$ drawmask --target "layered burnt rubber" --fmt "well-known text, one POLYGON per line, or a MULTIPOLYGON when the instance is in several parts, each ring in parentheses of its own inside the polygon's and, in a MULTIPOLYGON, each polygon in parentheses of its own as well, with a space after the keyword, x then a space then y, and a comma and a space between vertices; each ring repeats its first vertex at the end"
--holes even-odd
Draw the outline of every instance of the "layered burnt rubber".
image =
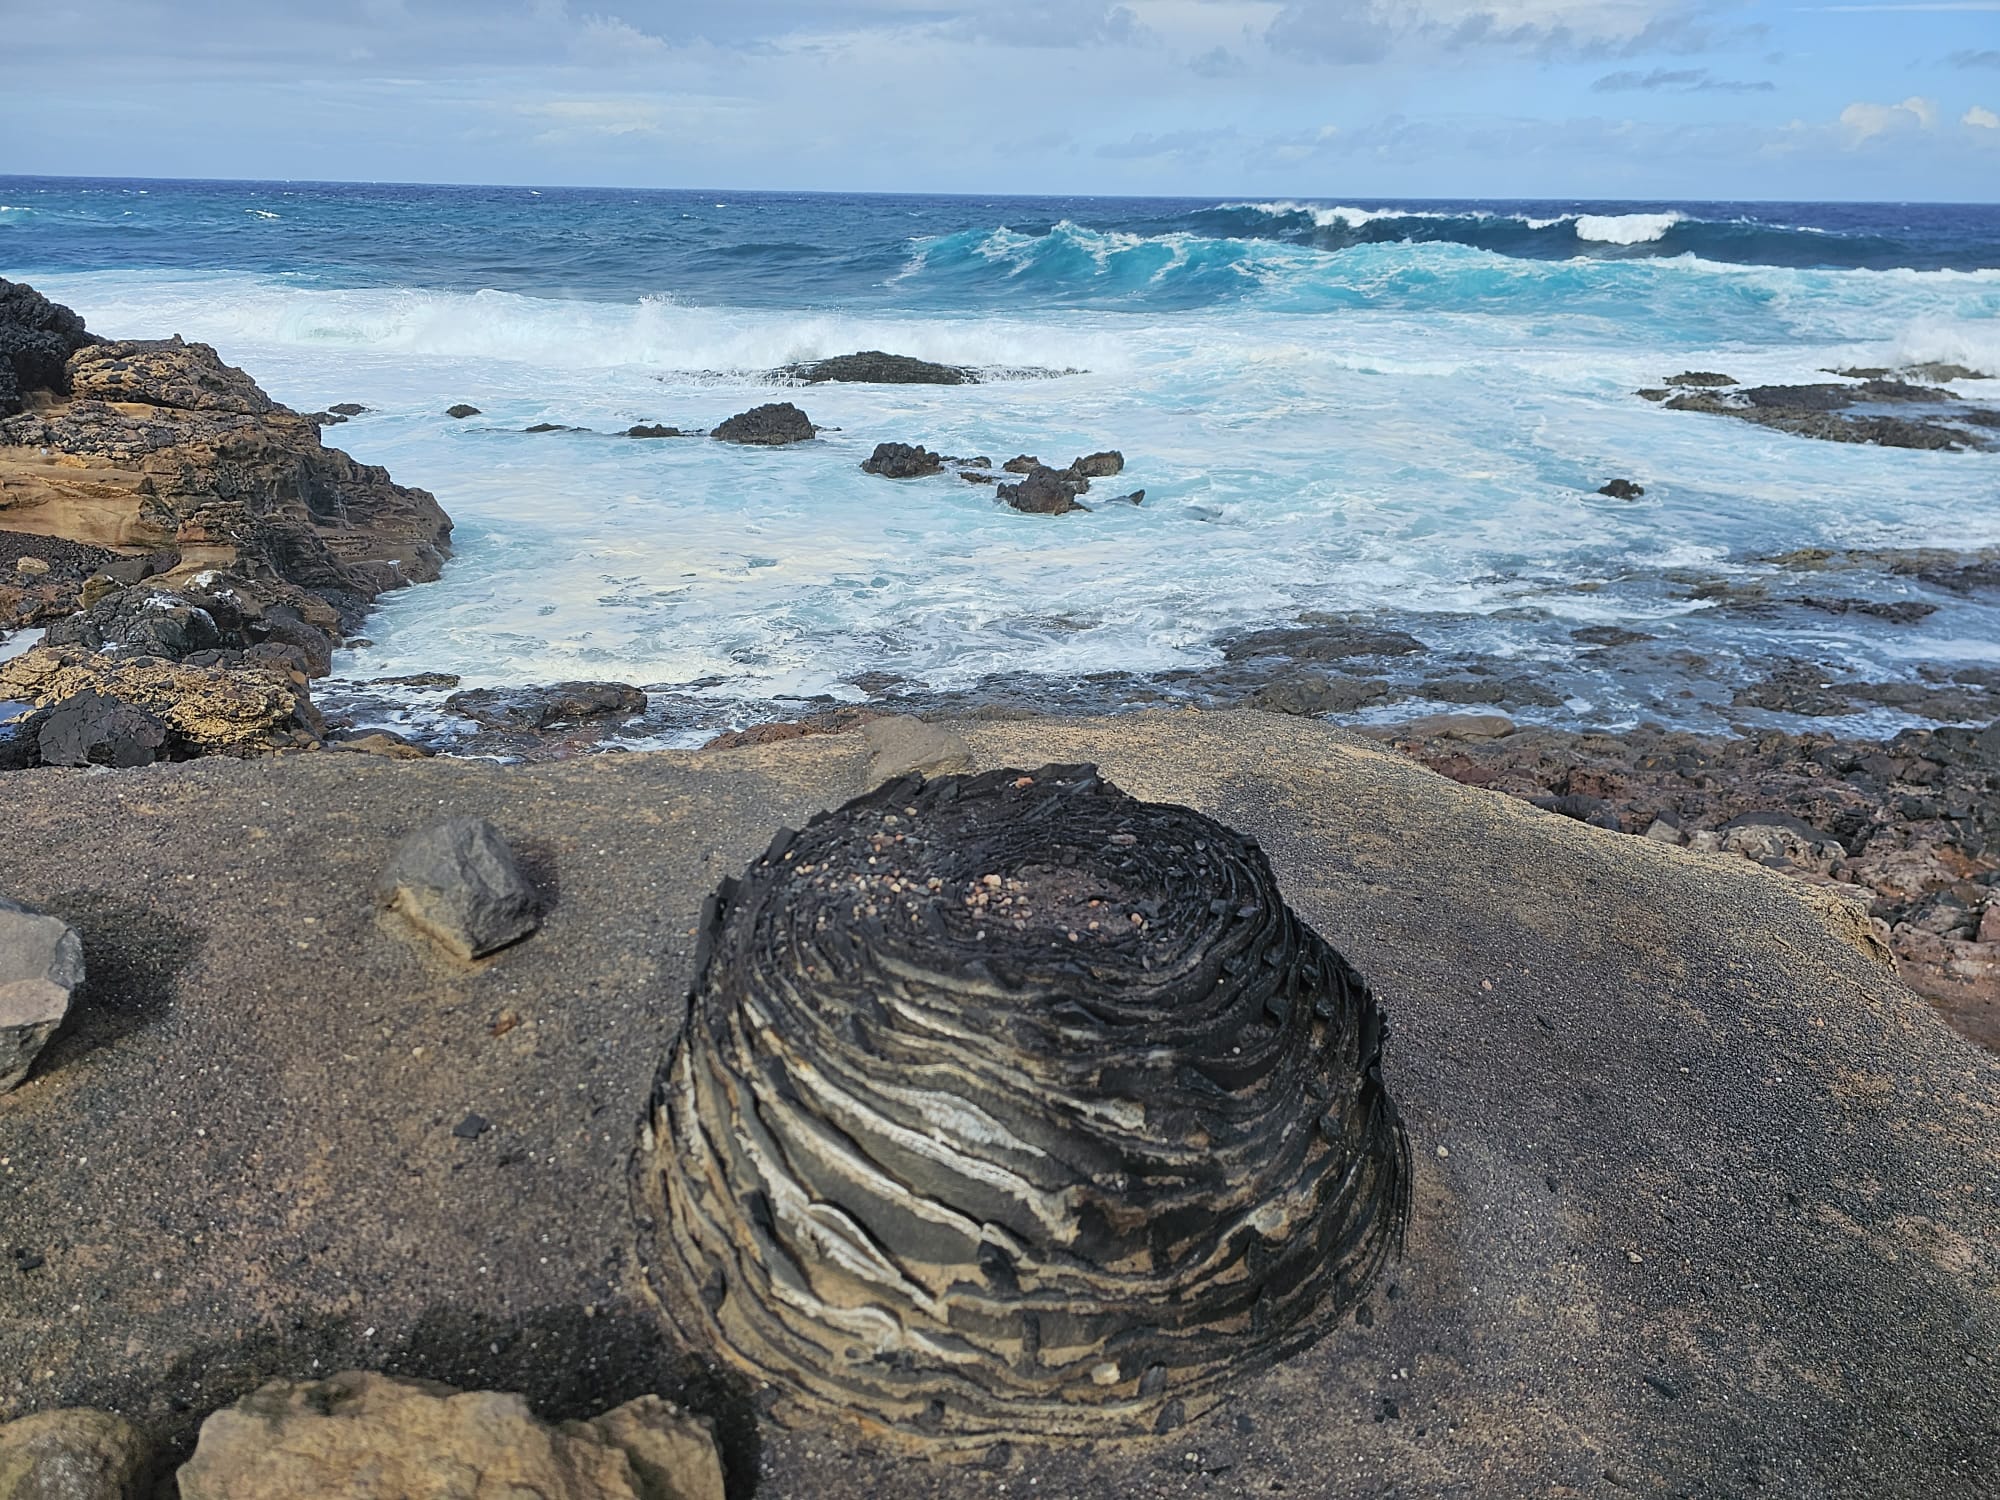
POLYGON ((1363 978, 1287 907, 1255 841, 1187 808, 1136 801, 1083 765, 893 782, 777 839, 740 881, 726 881, 704 912, 687 1022, 661 1071, 633 1166, 642 1262, 667 1315, 687 1342, 773 1388, 781 1416, 842 1412, 931 1446, 969 1446, 1005 1437, 1102 1438, 1169 1430, 1219 1397, 1228 1381, 1308 1345, 1355 1303, 1399 1245, 1409 1206, 1408 1146, 1380 1072, 1385 1020, 1363 978))

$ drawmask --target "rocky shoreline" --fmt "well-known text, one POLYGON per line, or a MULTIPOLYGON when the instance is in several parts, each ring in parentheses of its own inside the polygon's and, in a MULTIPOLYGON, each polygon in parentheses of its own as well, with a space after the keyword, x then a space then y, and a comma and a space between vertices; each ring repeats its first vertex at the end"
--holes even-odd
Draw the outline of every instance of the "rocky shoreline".
MULTIPOLYGON (((977 1493, 1458 1494, 1815 1492, 1972 1499, 1995 1487, 1996 1077, 2000 1047, 2000 675, 1965 666, 1895 682, 1775 660, 1748 684, 1700 674, 1743 732, 1581 731, 1525 721, 1575 710, 1534 663, 1464 648, 1440 622, 1325 612, 1220 637, 1206 666, 1060 682, 1020 677, 948 692, 880 673, 751 725, 698 693, 603 681, 471 688, 448 674, 335 684, 331 665, 382 593, 439 576, 452 525, 433 497, 320 442, 352 409, 293 413, 200 343, 99 341, 67 310, 0 282, 0 631, 0 690, 0 787, 10 819, 0 946, 0 1500, 295 1500, 308 1493, 404 1493, 447 1464, 468 1483, 568 1500, 912 1500, 977 1493), (1134 1359, 1090 1356, 1087 1391, 1145 1416, 1130 1432, 1063 1415, 1040 1439, 979 1416, 944 1463, 938 1441, 964 1414, 908 1395, 896 1359, 817 1350, 858 1364, 819 1407, 789 1404, 691 1333, 728 1304, 728 1285, 658 1275, 663 1244, 767 1241, 776 1193, 808 1201, 835 1252, 768 1300, 847 1327, 843 1203, 923 1155, 922 1134, 804 1107, 839 1053, 893 1116, 909 1100, 903 1063, 873 1058, 859 1006, 837 1049, 811 1037, 811 1006, 760 1119, 795 1164, 710 1224, 694 1138, 730 1130, 729 1091, 670 1108, 673 1048, 742 883, 815 876, 826 922, 919 919, 913 819, 1019 831, 995 806, 1087 798, 1101 826, 1083 853, 1048 845, 1019 880, 955 870, 943 916, 1029 927, 1026 891, 1044 881, 1078 954, 1129 950, 1145 984, 1169 950, 1148 923, 1211 924, 1215 952, 1170 1012, 1241 986, 1247 1008, 1159 1087, 1198 1161, 1249 1148, 1224 1108, 1251 1036, 1319 1027, 1346 1052, 1263 1128, 1301 1153, 1365 1125, 1381 1174, 1317 1341, 1290 1338, 1224 1265, 1201 1316, 1134 1359), (1874 709, 1929 723, 1877 739, 1809 729, 1874 709), (1232 901, 1188 900, 1180 885, 1227 843, 1232 901), (860 830, 833 876, 817 850, 841 805, 860 830), (706 743, 695 753, 616 754, 668 726, 706 743), (1896 1429, 1846 1422, 1855 1401, 1898 1409, 1896 1429), (1112 921, 1101 931, 1103 892, 1146 871, 1112 921), (1243 1332, 1272 1351, 1235 1366, 1221 1351, 1243 1332), (1329 1079, 1372 1102, 1343 1117, 1329 1079)), ((1032 1275, 1010 1231, 964 1237, 995 1174, 1049 1170, 967 1103, 995 1158, 899 1226, 923 1315, 978 1286, 983 1389, 997 1402, 1121 1295, 1149 1307, 1171 1239, 1238 1210, 1097 1217, 1032 1275)), ((1725 609, 1860 616, 1885 629, 2000 586, 2000 555, 1821 550, 1676 582, 1725 609), (1889 600, 1846 586, 1859 572, 1908 585, 1889 600)), ((996 463, 885 442, 862 465, 886 484, 968 481, 1053 528, 1126 465, 1121 452, 996 463)), ((981 931, 964 935, 961 1024, 1010 963, 1050 960, 981 931)), ((968 381, 981 373, 867 353, 787 378, 968 381)), ((1095 1111, 1098 1073, 1071 1069, 1085 1021, 1107 1055, 1119 1026, 1086 1009, 1038 1062, 1095 1111)), ((805 412, 774 401, 707 434, 760 447, 815 439, 805 412)), ((1129 1127, 1106 1108, 1049 1203, 1129 1188, 1088 1164, 1129 1127)), ((1615 662, 1692 654, 1653 633, 1608 625, 1575 636, 1615 662)), ((1750 395, 1715 410, 1878 421, 1857 402, 1750 395)), ((1244 1226, 1246 1265, 1273 1272, 1284 1219, 1270 1198, 1244 1226)), ((817 982, 807 936, 784 944, 773 984, 817 982)), ((973 1347, 947 1317, 923 1337, 973 1347)))
MULTIPOLYGON (((1925 668, 1914 681, 1876 682, 1800 659, 1770 658, 1750 681, 1703 679, 1716 665, 1655 632, 1610 626, 1575 630, 1578 647, 1615 678, 1672 669, 1710 695, 1735 735, 1699 735, 1647 725, 1613 732, 1562 727, 1567 692, 1534 664, 1452 648, 1429 621, 1325 613, 1220 638, 1214 666, 1079 680, 995 679, 947 693, 884 674, 856 679, 857 699, 770 705, 761 724, 696 692, 601 681, 467 690, 451 675, 329 684, 332 659, 382 592, 438 577, 452 526, 434 498, 320 443, 321 428, 363 413, 352 403, 305 417, 278 405, 206 346, 176 340, 106 343, 25 285, 0 286, 0 626, 42 631, 31 648, 0 659, 0 767, 143 764, 198 755, 341 749, 406 760, 444 753, 534 762, 632 747, 669 735, 713 749, 847 731, 881 718, 1090 714, 1154 706, 1256 710, 1351 723, 1448 775, 1631 834, 1719 848, 1842 890, 1870 913, 1910 983, 1974 1040, 2000 1046, 2000 785, 1991 725, 2000 724, 2000 673, 1981 667, 1925 668), (1882 735, 1813 733, 1811 723, 1881 711, 1941 726, 1882 735)), ((1888 629, 1926 618, 1945 602, 2000 593, 2000 552, 1806 548, 1725 573, 1681 573, 1665 581, 1720 614, 1854 617, 1888 629), (1886 600, 1854 586, 1859 577, 1899 580, 1904 596, 1886 600)), ((1960 367, 1833 371, 1837 384, 1744 388, 1724 373, 1689 371, 1642 395, 1679 410, 1730 415, 1808 437, 1939 446, 1938 423, 1975 445, 1992 422, 1950 388, 1977 375, 1960 367)), ((1083 455, 1061 469, 1025 454, 1000 464, 888 441, 861 466, 893 482, 957 473, 1018 510, 1051 515, 1089 508, 1079 497, 1126 467, 1117 451, 1083 455)), ((871 352, 778 371, 791 384, 843 381, 965 383, 981 372, 871 352)), ((773 403, 733 417, 708 436, 757 446, 810 441, 819 429, 792 403, 773 403)), ((1605 495, 1637 499, 1644 487, 1620 478, 1605 495)))

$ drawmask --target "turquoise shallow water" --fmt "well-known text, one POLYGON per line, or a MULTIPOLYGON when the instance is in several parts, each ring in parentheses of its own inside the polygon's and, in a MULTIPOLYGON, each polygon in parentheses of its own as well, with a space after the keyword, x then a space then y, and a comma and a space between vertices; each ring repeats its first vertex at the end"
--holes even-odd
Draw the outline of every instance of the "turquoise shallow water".
POLYGON ((2000 372, 2000 209, 1854 205, 1197 203, 890 198, 244 184, 82 183, 0 177, 0 274, 32 281, 111 335, 200 337, 302 410, 358 400, 372 409, 327 438, 438 494, 460 526, 445 580, 392 596, 338 670, 353 680, 437 669, 493 684, 589 674, 679 689, 726 717, 752 717, 788 695, 861 696, 848 679, 874 671, 949 690, 1016 673, 1053 680, 1203 667, 1225 633, 1317 610, 1382 617, 1450 656, 1498 658, 1559 688, 1558 720, 1724 722, 1732 662, 1745 680, 1795 656, 1884 681, 1935 663, 2000 664, 2000 612, 1991 598, 1931 594, 1897 576, 1842 575, 1842 592, 1938 605, 1918 626, 1690 598, 1690 579, 1755 580, 1767 555, 1799 548, 2000 545, 2000 454, 1915 452, 1818 443, 1647 405, 1631 393, 1683 368, 1719 368, 1747 381, 1807 381, 1827 366, 1947 360, 2000 372), (1016 515, 952 476, 895 485, 857 465, 879 440, 1055 460, 1115 445, 1148 502, 1054 520, 1016 515), (1081 373, 953 388, 822 387, 779 393, 764 372, 787 361, 869 347, 1003 370, 1033 365, 1081 373), (787 397, 832 431, 805 448, 765 452, 608 436, 637 421, 705 427, 755 402, 787 397), (1619 663, 1584 649, 1571 632, 1604 623, 1644 629, 1662 644, 1619 663), (1700 655, 1714 688, 1690 692, 1674 652, 1700 655), (1594 494, 1613 475, 1647 485, 1636 504, 1594 494), (461 423, 442 414, 459 400, 483 413, 461 423), (541 421, 596 431, 527 435, 541 421))

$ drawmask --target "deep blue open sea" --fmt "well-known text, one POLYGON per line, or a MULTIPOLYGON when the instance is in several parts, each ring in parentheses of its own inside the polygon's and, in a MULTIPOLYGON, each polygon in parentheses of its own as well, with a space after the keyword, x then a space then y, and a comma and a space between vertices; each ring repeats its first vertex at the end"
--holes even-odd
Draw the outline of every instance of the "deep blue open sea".
MULTIPOLYGON (((2000 375, 2000 206, 1008 199, 315 184, 80 181, 0 177, 0 275, 32 282, 110 335, 202 338, 300 410, 357 400, 372 409, 326 438, 437 493, 460 527, 445 580, 393 595, 337 670, 350 679, 443 669, 480 683, 595 676, 688 690, 743 718, 795 695, 861 696, 848 679, 873 671, 948 690, 1015 672, 1061 679, 1203 666, 1228 632, 1320 610, 1391 620, 1449 655, 1507 659, 1561 687, 1568 721, 1738 723, 1724 680, 1693 688, 1670 668, 1671 647, 1759 670, 1793 655, 1883 681, 1941 662, 2000 665, 2000 612, 1990 599, 1946 597, 1923 623, 1729 608, 1688 580, 1764 578, 1768 555, 1803 548, 2000 545, 2000 456, 1821 444, 1718 418, 1667 412, 1632 395, 1683 368, 1721 369, 1747 382, 1800 382, 1829 367, 1949 361, 2000 375), (1121 448, 1147 503, 1056 519, 1017 515, 953 476, 896 484, 861 474, 858 461, 885 438, 998 457, 1121 448), (789 361, 875 348, 1003 371, 1037 367, 1078 373, 950 388, 829 386, 779 393, 764 372, 789 361), (704 427, 759 401, 790 398, 833 432, 798 450, 613 438, 636 421, 704 427), (1570 633, 1610 623, 1662 640, 1659 670, 1614 669, 1570 633), (1614 475, 1646 485, 1638 503, 1595 494, 1614 475), (527 434, 543 421, 590 431, 527 434)), ((1889 600, 1919 587, 1891 574, 1843 576, 1841 588, 1889 600)))

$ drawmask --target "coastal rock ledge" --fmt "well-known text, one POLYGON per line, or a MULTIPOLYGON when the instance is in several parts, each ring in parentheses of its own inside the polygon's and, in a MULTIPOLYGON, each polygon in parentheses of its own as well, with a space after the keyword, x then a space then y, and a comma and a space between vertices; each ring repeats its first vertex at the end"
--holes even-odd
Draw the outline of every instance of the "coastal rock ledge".
MULTIPOLYGON (((93 976, 28 1086, 0 1099, 0 1421, 75 1406, 118 1410, 180 1455, 207 1414, 267 1387, 354 1369, 519 1395, 541 1422, 586 1421, 650 1393, 712 1420, 732 1494, 786 1500, 1275 1495, 1330 1500, 1754 1495, 1983 1500, 2000 1494, 2000 1058, 1967 1044, 1901 984, 1851 904, 1753 862, 1611 832, 1443 777, 1367 739, 1286 715, 1171 711, 1102 718, 948 722, 980 768, 1088 764, 1135 798, 1191 810, 1257 842, 1286 905, 1367 978, 1393 1025, 1380 1075, 1408 1130, 1412 1213, 1404 1253, 1320 1340, 1264 1369, 1245 1369, 1169 1435, 1082 1446, 1012 1438, 951 1469, 840 1413, 783 1425, 756 1384, 717 1377, 677 1337, 637 1264, 663 1233, 636 1215, 629 1174, 659 1065, 685 1024, 706 898, 791 829, 874 788, 867 736, 821 734, 727 751, 634 753, 528 766, 329 755, 200 760, 109 775, 30 769, 5 781, 7 891, 77 931, 93 976), (377 917, 369 887, 401 838, 447 815, 493 820, 543 897, 541 932, 480 970, 448 962, 377 917)), ((827 1352, 843 1379, 895 1379, 858 1338, 827 1352)), ((1044 1361, 1063 1350, 1054 1318, 1039 1324, 1044 1361)), ((915 1093, 932 1085, 917 1073, 875 1082, 915 1093)))
MULTIPOLYGON (((387 471, 321 445, 317 422, 271 400, 245 372, 224 364, 212 346, 173 339, 83 343, 70 353, 57 382, 24 393, 23 410, 0 421, 0 529, 85 543, 135 557, 172 548, 184 574, 215 568, 287 582, 362 606, 387 589, 437 578, 448 550, 451 523, 430 493, 392 483, 387 471)), ((0 280, 0 312, 12 310, 31 289, 0 280)))
POLYGON ((88 333, 79 317, 23 285, 0 280, 0 626, 49 626, 43 646, 6 665, 0 716, 0 763, 122 764, 315 743, 321 728, 304 689, 329 671, 333 649, 382 592, 439 577, 453 525, 433 496, 321 443, 319 419, 284 408, 208 345, 173 339, 108 342, 88 333), (52 730, 46 718, 18 722, 22 702, 49 713, 77 709, 52 730), (220 701, 233 728, 220 734, 202 729, 220 701))

